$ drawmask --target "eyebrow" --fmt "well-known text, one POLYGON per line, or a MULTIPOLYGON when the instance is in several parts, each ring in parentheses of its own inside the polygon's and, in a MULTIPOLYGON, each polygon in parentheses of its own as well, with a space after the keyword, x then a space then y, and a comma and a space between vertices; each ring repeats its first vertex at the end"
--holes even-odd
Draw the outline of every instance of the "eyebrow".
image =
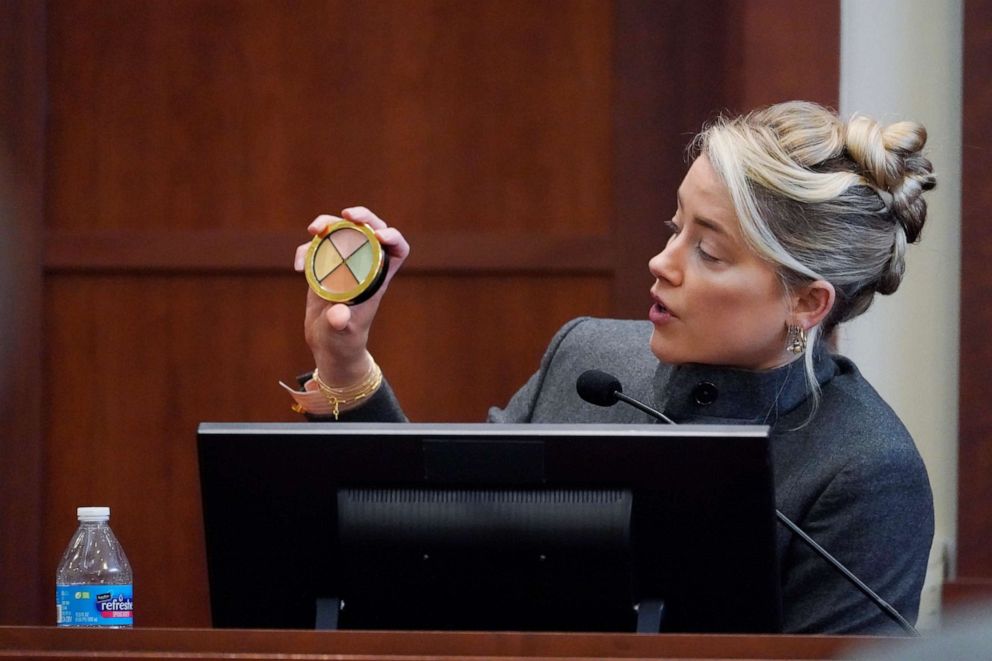
MULTIPOLYGON (((694 219, 697 224, 718 234, 719 234, 731 239, 729 232, 719 223, 708 218, 696 216, 694 219)), ((676 194, 679 207, 681 208, 682 204, 680 191, 677 190, 676 194)))
POLYGON ((695 222, 700 225, 719 234, 729 238, 729 235, 723 226, 709 219, 701 217, 696 217, 695 222))

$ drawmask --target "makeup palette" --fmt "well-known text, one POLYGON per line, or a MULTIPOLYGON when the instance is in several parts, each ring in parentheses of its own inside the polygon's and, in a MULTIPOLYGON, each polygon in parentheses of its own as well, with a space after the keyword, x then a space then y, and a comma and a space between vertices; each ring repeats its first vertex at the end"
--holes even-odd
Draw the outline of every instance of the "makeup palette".
POLYGON ((353 223, 346 220, 339 220, 326 228, 324 232, 314 238, 308 250, 304 269, 310 287, 322 298, 329 301, 353 305, 368 299, 378 290, 385 278, 388 264, 388 256, 368 225, 353 223))

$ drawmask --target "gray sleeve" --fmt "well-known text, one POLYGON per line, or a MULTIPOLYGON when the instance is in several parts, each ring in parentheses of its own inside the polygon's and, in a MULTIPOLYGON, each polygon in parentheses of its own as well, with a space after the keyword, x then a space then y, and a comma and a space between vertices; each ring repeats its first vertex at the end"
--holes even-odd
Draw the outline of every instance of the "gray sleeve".
MULTIPOLYGON (((915 622, 934 529, 932 496, 926 470, 914 448, 890 446, 883 456, 860 456, 851 461, 831 481, 798 524, 815 540, 911 623, 915 622)), ((785 578, 783 586, 784 630, 788 633, 902 634, 902 630, 870 600, 800 540, 793 539, 782 561, 785 578)))
POLYGON ((551 365, 559 348, 566 337, 576 326, 588 319, 588 317, 581 317, 573 320, 565 324, 555 335, 545 352, 537 372, 531 376, 524 386, 513 395, 505 408, 491 407, 488 413, 488 422, 497 423, 531 423, 537 402, 542 393, 542 389, 551 365))

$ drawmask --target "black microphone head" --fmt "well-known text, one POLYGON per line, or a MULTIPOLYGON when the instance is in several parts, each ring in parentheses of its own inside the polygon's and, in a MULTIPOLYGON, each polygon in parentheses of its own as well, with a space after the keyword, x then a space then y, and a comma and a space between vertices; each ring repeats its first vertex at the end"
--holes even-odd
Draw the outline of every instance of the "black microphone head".
POLYGON ((599 370, 587 370, 578 377, 576 384, 576 389, 581 398, 588 402, 599 406, 608 407, 614 405, 618 400, 617 393, 622 392, 622 386, 617 377, 599 370))

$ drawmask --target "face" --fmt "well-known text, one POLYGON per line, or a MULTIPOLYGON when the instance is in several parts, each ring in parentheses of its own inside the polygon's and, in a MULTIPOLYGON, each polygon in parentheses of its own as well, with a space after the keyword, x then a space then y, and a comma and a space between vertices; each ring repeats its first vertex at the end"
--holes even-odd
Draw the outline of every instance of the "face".
POLYGON ((784 364, 792 358, 786 349, 786 322, 789 312, 789 305, 775 268, 751 250, 743 238, 730 194, 705 156, 699 156, 692 165, 678 191, 678 208, 671 222, 673 233, 663 251, 650 260, 649 268, 656 281, 651 291, 655 302, 648 315, 655 327, 651 340, 652 351, 660 359, 671 364, 698 363, 767 370, 784 364))

